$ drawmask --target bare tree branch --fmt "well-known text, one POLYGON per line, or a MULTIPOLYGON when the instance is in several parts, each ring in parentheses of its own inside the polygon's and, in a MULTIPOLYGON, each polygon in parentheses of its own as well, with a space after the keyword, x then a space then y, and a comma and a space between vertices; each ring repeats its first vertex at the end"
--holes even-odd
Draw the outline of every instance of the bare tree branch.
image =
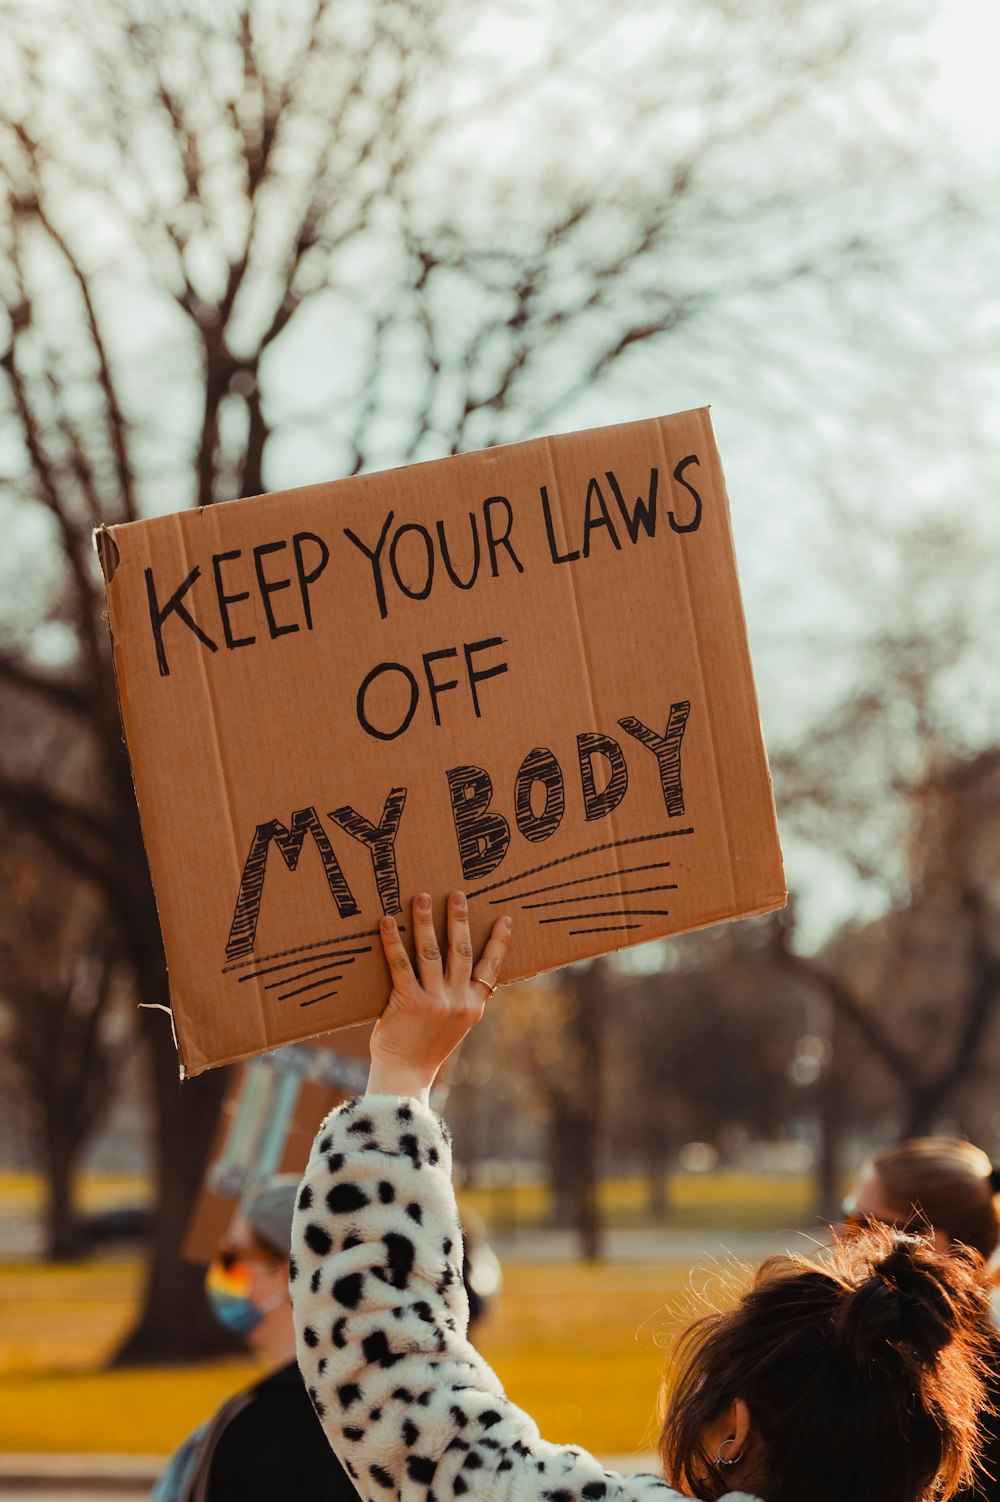
POLYGON ((74 871, 98 884, 115 902, 116 907, 122 907, 121 878, 115 857, 114 830, 105 820, 61 798, 43 785, 0 779, 0 806, 59 854, 74 871))
MULTIPOLYGON (((122 521, 134 521, 137 516, 133 471, 128 452, 129 442, 128 429, 102 328, 96 309, 91 284, 78 258, 61 232, 57 229, 45 208, 43 198, 39 196, 33 207, 35 217, 66 262, 78 287, 85 310, 86 324, 98 366, 98 383, 104 399, 106 417, 114 454, 122 521)), ((31 165, 35 181, 39 179, 39 148, 22 122, 15 122, 13 128, 31 165)), ((94 518, 95 526, 100 519, 99 512, 94 518)))
POLYGON ((36 413, 30 397, 28 380, 18 364, 17 348, 33 317, 31 299, 25 288, 21 271, 19 235, 15 234, 13 266, 18 274, 25 313, 13 325, 13 336, 7 350, 0 354, 0 367, 6 374, 39 498, 55 520, 74 586, 76 601, 76 620, 88 670, 95 679, 99 676, 104 658, 103 643, 98 638, 95 620, 95 590, 90 568, 90 546, 65 503, 56 463, 49 451, 48 438, 42 421, 36 413))
POLYGON ((872 1050, 907 1090, 912 1092, 921 1088, 922 1080, 912 1061, 875 1017, 868 1006, 844 977, 832 968, 815 959, 792 950, 788 943, 787 924, 777 923, 773 927, 775 957, 786 970, 798 976, 830 1000, 858 1031, 872 1050))
POLYGON ((76 685, 61 678, 55 678, 41 669, 30 667, 15 655, 0 652, 0 682, 42 697, 56 707, 69 710, 79 715, 89 715, 93 702, 86 692, 76 685))

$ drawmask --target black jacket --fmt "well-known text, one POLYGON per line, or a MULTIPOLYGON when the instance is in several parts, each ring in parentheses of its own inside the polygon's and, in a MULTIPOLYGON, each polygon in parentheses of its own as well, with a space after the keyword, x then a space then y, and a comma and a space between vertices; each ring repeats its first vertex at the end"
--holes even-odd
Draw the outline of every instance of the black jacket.
POLYGON ((248 1391, 249 1402, 236 1413, 220 1435, 211 1458, 207 1492, 208 1502, 286 1502, 290 1498, 308 1498, 315 1502, 358 1502, 358 1494, 331 1449, 310 1402, 297 1366, 293 1362, 269 1375, 248 1391))

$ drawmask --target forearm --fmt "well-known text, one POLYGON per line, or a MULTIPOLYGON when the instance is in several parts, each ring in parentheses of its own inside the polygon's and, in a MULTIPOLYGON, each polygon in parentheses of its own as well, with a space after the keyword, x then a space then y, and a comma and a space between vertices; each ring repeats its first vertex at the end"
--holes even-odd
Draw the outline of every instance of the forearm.
POLYGON ((501 1393, 499 1381, 466 1341, 468 1305, 462 1278, 462 1238, 450 1177, 450 1146, 443 1125, 416 1101, 367 1096, 334 1113, 321 1128, 303 1182, 293 1234, 292 1294, 301 1369, 327 1436, 365 1495, 379 1496, 382 1476, 399 1473, 394 1485, 404 1486, 407 1462, 420 1473, 436 1468, 456 1423, 447 1402, 436 1400, 456 1383, 495 1397, 501 1393), (420 1430, 421 1444, 408 1446, 402 1436, 420 1430))
POLYGON ((467 1301, 462 1280, 462 1240, 450 1177, 450 1145, 443 1124, 416 1101, 367 1096, 333 1113, 320 1130, 305 1176, 293 1230, 292 1293, 300 1368, 328 1439, 367 1502, 382 1502, 394 1491, 405 1502, 428 1502, 429 1495, 473 1502, 539 1502, 557 1495, 566 1502, 672 1502, 675 1495, 658 1478, 622 1478, 606 1472, 597 1460, 578 1449, 545 1444, 531 1418, 506 1398, 499 1380, 466 1339, 467 1301))

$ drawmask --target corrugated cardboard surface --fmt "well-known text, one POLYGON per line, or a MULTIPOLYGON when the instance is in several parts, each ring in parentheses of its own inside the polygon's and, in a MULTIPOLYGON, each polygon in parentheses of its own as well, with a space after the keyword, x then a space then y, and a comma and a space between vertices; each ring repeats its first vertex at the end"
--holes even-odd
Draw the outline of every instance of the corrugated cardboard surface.
POLYGON ((120 700, 165 941, 178 1046, 187 1073, 376 1016, 387 992, 377 930, 383 910, 399 910, 406 926, 413 892, 466 889, 477 944, 501 911, 515 917, 506 979, 784 903, 785 893, 772 799, 745 634, 723 478, 707 410, 542 440, 116 527, 100 535, 120 700))

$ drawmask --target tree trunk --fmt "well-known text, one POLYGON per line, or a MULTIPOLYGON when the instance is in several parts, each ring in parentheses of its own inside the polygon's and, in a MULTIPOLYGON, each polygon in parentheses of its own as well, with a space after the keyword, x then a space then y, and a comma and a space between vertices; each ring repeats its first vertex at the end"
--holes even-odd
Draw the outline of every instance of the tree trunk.
POLYGON ((816 1214, 820 1220, 834 1224, 842 1217, 841 1187, 843 1172, 842 1150, 845 1125, 843 1109, 835 1089, 823 1090, 819 1113, 819 1148, 816 1169, 816 1214))
MULTIPOLYGON (((228 1353, 239 1348, 210 1312, 203 1290, 204 1269, 181 1261, 180 1249, 202 1180, 222 1101, 229 1081, 229 1070, 219 1068, 182 1084, 171 1031, 161 1012, 145 1011, 144 1020, 154 1113, 154 1145, 157 1197, 153 1221, 147 1286, 138 1322, 114 1358, 116 1367, 155 1361, 177 1361, 228 1353)), ((139 978, 142 993, 147 1000, 167 1003, 166 977, 161 967, 159 973, 139 978)))
POLYGON ((548 1180, 551 1199, 550 1223, 553 1228, 563 1229, 574 1225, 572 1183, 575 1140, 572 1118, 567 1111, 564 1097, 549 1097, 548 1146, 548 1180))
POLYGON ((847 1077, 850 1067, 845 1060, 845 1053, 853 1039, 851 1030, 840 1013, 834 1007, 830 1015, 830 1058, 817 1086, 819 1140, 816 1170, 816 1214, 820 1220, 835 1224, 842 1216, 843 1142, 848 1122, 849 1085, 847 1077))
POLYGON ((598 1260, 601 1250, 601 1229, 597 1189, 596 1152, 596 1133, 592 1122, 579 1107, 579 1102, 571 1102, 565 1098, 550 1104, 549 1137, 549 1186, 552 1199, 551 1225, 559 1229, 574 1228, 579 1238, 581 1256, 586 1260, 598 1260))
POLYGON ((76 1261, 84 1251, 84 1238, 75 1200, 75 1168, 80 1145, 78 1134, 72 1130, 73 1122, 47 1112, 44 1126, 43 1156, 45 1167, 46 1209, 46 1259, 51 1262, 76 1261))
POLYGON ((578 1136, 579 1152, 576 1162, 578 1172, 574 1181, 575 1198, 574 1217, 583 1260, 593 1262, 600 1259, 603 1248, 603 1232, 598 1195, 597 1134, 594 1121, 579 1122, 580 1130, 578 1136))
POLYGON ((926 1090, 907 1092, 905 1107, 906 1112, 900 1133, 900 1140, 918 1137, 933 1135, 936 1121, 940 1113, 948 1092, 931 1088, 926 1090))
POLYGON ((574 1029, 578 1061, 578 1084, 575 1093, 576 1114, 572 1180, 575 1225, 579 1236, 581 1255, 587 1261, 597 1261, 602 1253, 602 1228, 598 1195, 598 1150, 603 1113, 604 1079, 604 1036, 607 965, 599 958, 573 976, 577 1004, 574 1029))
MULTIPOLYGON (((144 1042, 152 1118, 155 1195, 144 1299, 136 1324, 111 1362, 116 1366, 187 1360, 232 1352, 243 1347, 214 1318, 204 1296, 204 1268, 181 1261, 180 1251, 199 1192, 231 1071, 221 1067, 182 1083, 171 1027, 159 1010, 142 1010, 140 1027, 144 1042)), ((116 839, 122 895, 119 916, 134 968, 138 996, 147 1006, 169 1006, 169 992, 158 919, 124 747, 119 740, 111 770, 122 820, 116 839)))
POLYGON ((670 1208, 667 1180, 670 1154, 667 1150, 666 1144, 659 1134, 653 1134, 650 1141, 643 1145, 643 1157, 647 1190, 646 1207, 648 1215, 654 1220, 663 1220, 668 1216, 670 1208))

